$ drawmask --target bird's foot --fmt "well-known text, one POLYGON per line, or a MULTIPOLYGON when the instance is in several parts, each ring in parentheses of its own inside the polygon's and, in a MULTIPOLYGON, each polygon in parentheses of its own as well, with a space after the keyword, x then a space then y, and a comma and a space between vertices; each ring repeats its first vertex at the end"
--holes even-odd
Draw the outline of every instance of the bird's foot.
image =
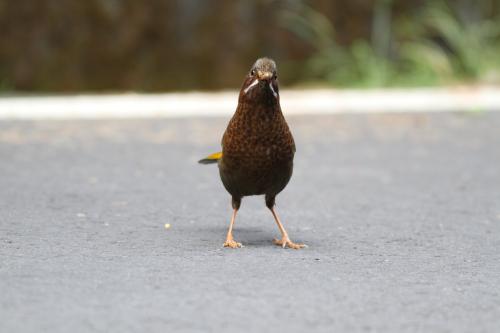
POLYGON ((287 237, 283 237, 281 240, 275 239, 273 241, 274 244, 281 246, 284 248, 289 247, 287 248, 297 249, 306 248, 307 246, 308 245, 294 243, 287 237))
POLYGON ((223 245, 223 247, 227 247, 235 249, 236 248, 241 248, 242 246, 242 244, 233 240, 234 239, 228 239, 223 245))

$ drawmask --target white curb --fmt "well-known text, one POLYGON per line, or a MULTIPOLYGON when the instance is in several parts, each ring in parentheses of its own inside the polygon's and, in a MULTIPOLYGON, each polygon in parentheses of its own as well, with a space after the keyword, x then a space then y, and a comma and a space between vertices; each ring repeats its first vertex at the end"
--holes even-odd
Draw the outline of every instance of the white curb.
MULTIPOLYGON (((0 97, 0 119, 80 119, 125 118, 181 117, 200 116, 228 116, 234 113, 237 103, 238 92, 204 93, 197 92, 189 93, 143 94, 130 93, 107 95, 45 96, 37 97, 0 97)), ((500 110, 500 87, 481 87, 434 88, 416 89, 344 90, 323 89, 319 90, 282 90, 281 95, 281 104, 285 115, 310 114, 365 113, 407 112, 449 112, 453 111, 500 110)))

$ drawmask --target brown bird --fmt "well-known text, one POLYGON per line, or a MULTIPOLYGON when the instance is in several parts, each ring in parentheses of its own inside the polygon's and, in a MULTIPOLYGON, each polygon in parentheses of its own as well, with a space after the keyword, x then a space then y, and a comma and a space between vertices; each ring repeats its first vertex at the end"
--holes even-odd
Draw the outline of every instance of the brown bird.
POLYGON ((243 246, 233 239, 232 231, 238 209, 244 196, 257 195, 265 195, 265 203, 270 210, 277 224, 282 236, 281 240, 274 239, 274 243, 283 247, 299 249, 306 245, 293 243, 289 237, 275 210, 275 196, 284 189, 292 176, 294 155, 296 150, 294 140, 281 110, 276 64, 272 59, 262 58, 257 60, 245 78, 239 94, 238 106, 235 113, 229 123, 222 139, 222 152, 213 154, 199 161, 203 164, 218 163, 220 176, 223 184, 232 197, 233 212, 224 247, 237 248, 243 246))

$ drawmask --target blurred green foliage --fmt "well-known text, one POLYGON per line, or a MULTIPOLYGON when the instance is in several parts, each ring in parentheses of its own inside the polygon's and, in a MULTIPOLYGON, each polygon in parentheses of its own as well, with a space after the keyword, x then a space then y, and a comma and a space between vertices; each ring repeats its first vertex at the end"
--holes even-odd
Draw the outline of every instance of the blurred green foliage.
POLYGON ((491 1, 476 2, 472 5, 452 5, 442 1, 429 2, 413 21, 400 22, 402 42, 400 48, 402 59, 408 61, 410 68, 410 76, 421 76, 429 82, 439 82, 457 80, 474 80, 496 82, 500 82, 500 12, 493 15, 491 1))
POLYGON ((403 85, 435 85, 466 81, 499 83, 500 1, 496 0, 278 0, 144 0, 36 0, 0 0, 0 91, 61 92, 123 90, 152 91, 235 88, 241 84, 242 77, 256 58, 265 55, 273 57, 278 61, 281 82, 287 85, 319 84, 323 85, 372 87, 403 85))
POLYGON ((439 0, 422 2, 415 10, 395 11, 397 0, 375 0, 373 4, 373 14, 371 20, 371 35, 356 39, 344 45, 339 45, 334 24, 326 15, 304 2, 294 8, 283 11, 281 18, 283 25, 297 36, 311 45, 315 51, 305 61, 303 78, 313 82, 326 82, 338 86, 362 86, 371 87, 405 85, 432 85, 468 81, 494 83, 500 83, 500 18, 499 3, 491 0, 477 1, 449 1, 439 0))

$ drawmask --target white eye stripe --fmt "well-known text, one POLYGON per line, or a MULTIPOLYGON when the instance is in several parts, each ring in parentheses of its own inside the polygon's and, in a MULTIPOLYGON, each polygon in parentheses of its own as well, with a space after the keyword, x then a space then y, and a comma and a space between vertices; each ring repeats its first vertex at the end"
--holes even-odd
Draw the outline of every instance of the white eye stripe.
POLYGON ((275 98, 279 97, 278 96, 273 87, 272 83, 270 81, 269 86, 275 98))
POLYGON ((256 79, 246 88, 245 88, 244 92, 245 94, 252 88, 256 85, 258 84, 258 79, 256 79))

